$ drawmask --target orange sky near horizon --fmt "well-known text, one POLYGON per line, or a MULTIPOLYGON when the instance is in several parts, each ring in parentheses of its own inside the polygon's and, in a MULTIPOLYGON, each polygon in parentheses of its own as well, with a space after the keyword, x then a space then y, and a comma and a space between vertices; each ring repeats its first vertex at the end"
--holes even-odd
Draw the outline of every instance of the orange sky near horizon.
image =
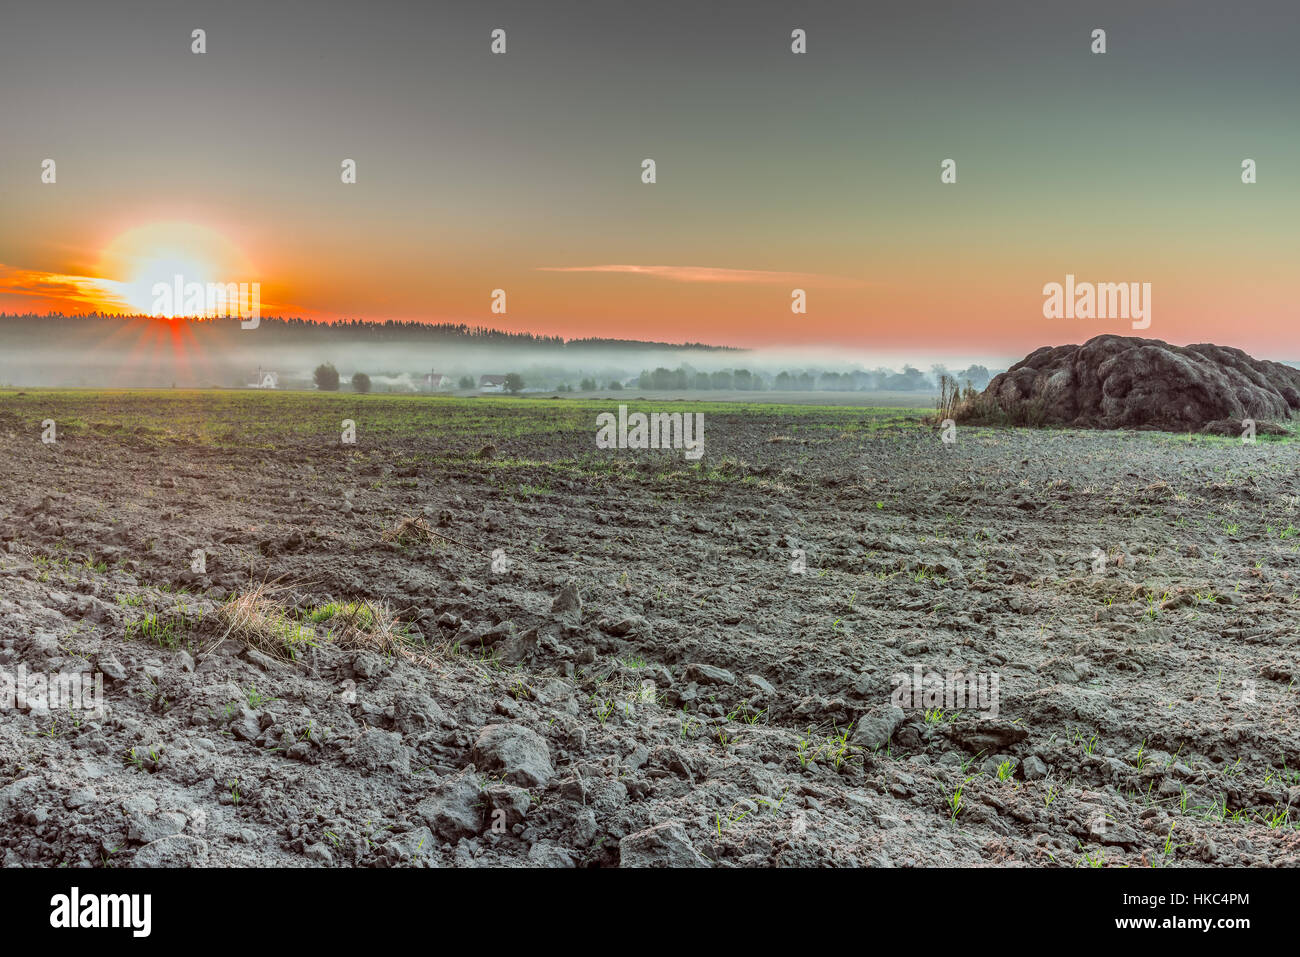
MULTIPOLYGON (((345 319, 457 322, 571 338, 594 336, 755 347, 832 346, 881 352, 1016 358, 1042 345, 1081 341, 1105 332, 1165 339, 1178 344, 1211 340, 1277 358, 1298 358, 1281 344, 1291 342, 1295 308, 1288 274, 1260 278, 1258 264, 1223 263, 1208 291, 1204 275, 1172 255, 1157 271, 1130 279, 1152 283, 1152 325, 1136 331, 1123 319, 1046 319, 1042 314, 1044 282, 1063 282, 1066 267, 1027 261, 991 247, 979 252, 931 250, 947 267, 936 270, 924 256, 903 252, 874 278, 693 264, 568 263, 551 260, 544 265, 489 269, 465 256, 438 263, 416 282, 402 275, 380 284, 340 263, 330 268, 303 251, 278 256, 274 249, 245 252, 214 229, 173 223, 147 225, 110 239, 83 276, 74 262, 47 272, 0 266, 0 312, 149 313, 152 300, 148 286, 182 268, 187 282, 260 282, 262 315, 295 316, 324 322, 345 319), (806 290, 808 314, 791 313, 791 289, 806 290), (492 291, 506 290, 506 314, 492 312, 492 291)), ((1075 271, 1078 280, 1108 281, 1125 273, 1118 262, 1075 271)))

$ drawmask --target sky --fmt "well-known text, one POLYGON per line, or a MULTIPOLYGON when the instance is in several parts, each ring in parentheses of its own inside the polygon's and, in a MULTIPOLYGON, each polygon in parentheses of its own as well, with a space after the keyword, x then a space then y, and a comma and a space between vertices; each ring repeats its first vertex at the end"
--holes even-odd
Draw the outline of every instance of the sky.
POLYGON ((1300 9, 1292 2, 953 3, 587 2, 60 2, 6 9, 0 52, 0 312, 147 311, 153 280, 184 267, 187 280, 260 283, 262 314, 461 322, 568 337, 595 336, 1009 362, 1042 345, 1081 341, 1104 332, 1238 346, 1264 358, 1299 359, 1296 224, 1300 219, 1300 9), (1045 318, 1044 284, 1077 281, 1151 283, 1151 327, 1136 333, 1127 319, 1045 318), (806 30, 807 53, 791 53, 793 29, 806 30), (506 30, 506 53, 493 55, 490 32, 506 30), (807 313, 791 312, 794 288, 806 290, 807 313), (1244 158, 1256 161, 1258 182, 1242 184, 1244 158), (943 160, 956 161, 956 183, 940 182, 943 160), (356 183, 341 182, 343 160, 356 160, 356 183), (493 289, 506 290, 505 314, 492 313, 493 289), (656 161, 656 183, 642 183, 643 159, 656 161), (190 52, 196 28, 206 30, 206 53, 190 52), (1106 30, 1106 53, 1091 52, 1095 28, 1106 30), (42 183, 43 160, 56 160, 56 182, 42 183))

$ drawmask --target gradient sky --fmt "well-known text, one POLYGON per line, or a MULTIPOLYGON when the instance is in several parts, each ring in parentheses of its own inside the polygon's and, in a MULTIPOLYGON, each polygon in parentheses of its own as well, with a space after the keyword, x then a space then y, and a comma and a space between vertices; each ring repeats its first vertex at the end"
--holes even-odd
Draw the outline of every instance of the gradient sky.
POLYGON ((264 314, 457 321, 574 337, 587 335, 755 346, 783 344, 1012 360, 1037 347, 1113 332, 1236 345, 1263 357, 1298 359, 1300 176, 1300 9, 1293 2, 951 3, 655 3, 113 2, 51 2, 6 11, 0 53, 0 311, 84 311, 97 295, 91 279, 125 280, 122 251, 161 257, 198 235, 215 280, 261 282, 264 314), (1122 320, 1045 320, 1042 287, 1070 272, 1081 280, 1152 283, 1153 325, 1140 334, 1122 320), (790 314, 790 289, 808 290, 808 315, 790 314), (508 54, 489 54, 492 28, 508 30, 508 54), (792 28, 808 31, 808 54, 790 53, 792 28), (1107 29, 1107 54, 1089 52, 1092 28, 1107 29), (958 183, 940 184, 940 161, 957 160, 958 183), (640 183, 642 158, 658 161, 658 183, 640 183), (358 161, 358 184, 340 183, 342 159, 358 161), (39 182, 44 157, 57 160, 58 184, 39 182), (491 314, 490 291, 507 291, 508 314, 491 314), (1258 184, 1240 183, 1244 157, 1258 162, 1258 184), (189 52, 193 28, 207 30, 207 54, 189 52))

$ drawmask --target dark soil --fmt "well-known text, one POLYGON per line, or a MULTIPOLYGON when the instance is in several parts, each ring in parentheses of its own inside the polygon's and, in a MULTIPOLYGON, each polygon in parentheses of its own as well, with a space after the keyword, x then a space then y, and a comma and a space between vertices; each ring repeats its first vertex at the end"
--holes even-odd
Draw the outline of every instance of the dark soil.
POLYGON ((331 397, 259 395, 237 416, 206 394, 178 395, 164 413, 151 395, 72 397, 0 394, 0 669, 105 674, 105 715, 12 711, 0 715, 0 848, 6 865, 626 866, 631 865, 1293 865, 1300 862, 1299 690, 1300 444, 1153 433, 959 428, 954 445, 915 418, 849 409, 708 409, 705 456, 594 449, 596 405, 370 398, 356 404, 357 444, 296 426, 313 416, 338 420, 331 397), (322 639, 289 664, 222 637, 221 606, 230 595, 274 579, 287 614, 364 598, 392 609, 424 663, 322 639), (999 676, 998 718, 966 709, 891 709, 891 676, 913 670, 999 676), (381 537, 406 518, 418 518, 439 536, 381 537), (54 445, 39 441, 46 415, 69 425, 54 445), (191 412, 207 422, 202 441, 178 424, 191 412))

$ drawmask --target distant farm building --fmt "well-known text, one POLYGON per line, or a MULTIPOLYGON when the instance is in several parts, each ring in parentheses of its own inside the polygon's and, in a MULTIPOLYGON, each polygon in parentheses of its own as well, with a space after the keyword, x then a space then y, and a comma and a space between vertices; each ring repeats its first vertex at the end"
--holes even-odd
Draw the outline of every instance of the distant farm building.
POLYGON ((505 391, 505 387, 506 375, 482 375, 479 380, 479 391, 486 393, 500 393, 505 391))
POLYGON ((278 373, 273 371, 263 370, 259 368, 254 378, 254 381, 249 384, 249 388, 270 389, 274 389, 278 388, 278 373))
POLYGON ((431 372, 431 373, 424 375, 421 381, 422 387, 425 391, 440 391, 452 388, 453 382, 449 376, 431 372))

